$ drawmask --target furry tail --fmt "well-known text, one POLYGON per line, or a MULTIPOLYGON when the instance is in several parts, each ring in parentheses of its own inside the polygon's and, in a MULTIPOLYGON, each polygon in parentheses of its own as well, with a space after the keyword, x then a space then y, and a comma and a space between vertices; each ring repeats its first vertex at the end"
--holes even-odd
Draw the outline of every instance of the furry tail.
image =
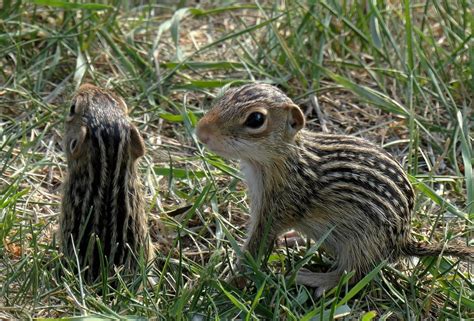
POLYGON ((411 242, 406 245, 403 249, 403 253, 408 256, 438 256, 440 255, 453 256, 470 261, 474 261, 474 247, 468 247, 464 245, 458 244, 452 244, 448 245, 440 244, 431 244, 411 242))

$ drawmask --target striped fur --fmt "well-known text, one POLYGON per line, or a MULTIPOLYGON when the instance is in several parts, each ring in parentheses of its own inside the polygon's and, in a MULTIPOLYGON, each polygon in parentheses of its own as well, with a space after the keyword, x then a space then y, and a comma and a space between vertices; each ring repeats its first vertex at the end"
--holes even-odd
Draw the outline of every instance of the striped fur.
POLYGON ((136 161, 140 153, 134 153, 137 145, 143 145, 141 138, 136 142, 136 136, 131 133, 137 129, 127 121, 126 115, 127 109, 122 99, 108 92, 90 85, 84 85, 79 90, 73 100, 70 112, 66 119, 64 145, 66 152, 68 167, 68 175, 63 186, 62 212, 60 218, 60 227, 62 250, 67 256, 74 258, 72 242, 77 250, 81 267, 89 266, 86 272, 86 279, 92 281, 100 275, 102 259, 107 259, 109 265, 124 266, 127 271, 133 271, 136 264, 134 256, 139 257, 142 252, 148 260, 151 256, 151 247, 149 242, 142 187, 137 174, 136 161), (99 241, 102 248, 100 251, 96 239, 99 241), (103 258, 99 254, 101 250, 105 254, 103 258), (78 133, 85 133, 82 138, 78 133))
MULTIPOLYGON (((211 150, 225 157, 239 159, 248 185, 251 202, 251 218, 248 235, 244 248, 255 256, 261 244, 270 247, 277 236, 286 230, 293 228, 317 240, 333 228, 322 246, 335 257, 334 271, 324 274, 302 273, 297 280, 304 284, 319 287, 321 291, 337 284, 340 275, 345 271, 356 271, 356 281, 384 259, 394 260, 403 255, 431 255, 441 253, 441 247, 415 244, 410 235, 410 223, 414 202, 414 191, 403 169, 387 152, 365 140, 350 136, 315 133, 300 129, 304 124, 301 111, 284 93, 272 86, 263 84, 249 84, 227 92, 217 100, 213 107, 198 123, 197 135, 211 150), (260 130, 245 128, 245 117, 265 108, 266 121, 260 130), (265 238, 264 231, 269 231, 265 238)), ((451 249, 444 253, 460 256, 472 255, 472 249, 460 248, 456 251, 451 249)))

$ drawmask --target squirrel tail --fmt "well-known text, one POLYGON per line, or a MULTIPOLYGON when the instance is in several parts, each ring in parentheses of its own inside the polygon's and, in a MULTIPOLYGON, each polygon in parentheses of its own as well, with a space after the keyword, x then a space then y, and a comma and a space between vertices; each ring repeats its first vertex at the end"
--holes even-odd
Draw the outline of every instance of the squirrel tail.
POLYGON ((403 253, 408 256, 437 256, 442 255, 453 256, 470 261, 474 261, 474 247, 468 247, 464 245, 458 244, 444 245, 446 244, 429 244, 425 243, 409 242, 403 249, 403 253))

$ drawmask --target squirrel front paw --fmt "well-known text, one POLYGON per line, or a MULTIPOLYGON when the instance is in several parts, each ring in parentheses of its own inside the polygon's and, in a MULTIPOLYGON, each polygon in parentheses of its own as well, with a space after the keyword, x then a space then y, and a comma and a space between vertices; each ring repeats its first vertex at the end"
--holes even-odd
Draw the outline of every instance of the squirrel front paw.
POLYGON ((226 282, 233 286, 238 288, 241 289, 245 288, 248 282, 248 279, 244 276, 245 270, 240 260, 237 260, 236 265, 235 263, 234 268, 230 275, 226 278, 226 282))
POLYGON ((239 289, 244 289, 246 286, 248 282, 248 279, 244 276, 240 274, 235 274, 237 275, 232 275, 228 277, 226 281, 231 285, 239 289))

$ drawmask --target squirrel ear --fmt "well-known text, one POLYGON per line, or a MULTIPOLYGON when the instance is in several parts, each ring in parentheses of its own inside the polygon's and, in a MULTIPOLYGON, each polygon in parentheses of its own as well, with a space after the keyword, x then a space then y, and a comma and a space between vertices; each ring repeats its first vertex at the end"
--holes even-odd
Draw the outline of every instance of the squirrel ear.
POLYGON ((65 119, 66 122, 70 122, 77 117, 81 118, 84 108, 83 100, 80 99, 82 98, 78 96, 73 99, 73 100, 70 106, 69 107, 69 111, 65 119))
POLYGON ((73 159, 76 159, 80 154, 85 137, 86 137, 87 129, 85 126, 81 126, 79 129, 78 133, 68 142, 66 148, 70 154, 73 159))
POLYGON ((133 159, 137 159, 145 154, 145 145, 143 139, 138 130, 135 126, 131 125, 130 136, 131 152, 133 159))
POLYGON ((293 104, 292 105, 288 105, 289 113, 288 121, 289 123, 290 132, 293 136, 294 135, 305 126, 305 118, 303 113, 297 105, 293 104))

